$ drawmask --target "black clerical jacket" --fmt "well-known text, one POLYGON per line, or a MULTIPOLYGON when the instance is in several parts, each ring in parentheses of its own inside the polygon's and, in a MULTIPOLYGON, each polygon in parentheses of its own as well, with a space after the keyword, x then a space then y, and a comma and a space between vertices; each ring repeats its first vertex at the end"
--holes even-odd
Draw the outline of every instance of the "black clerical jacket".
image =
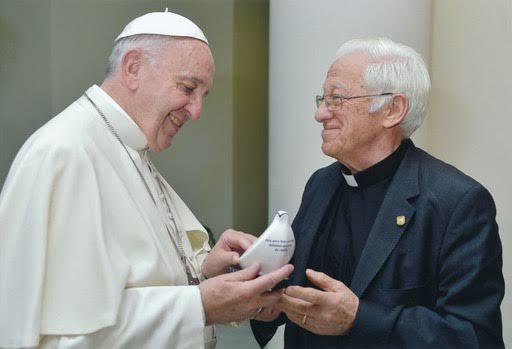
MULTIPOLYGON (((355 322, 345 342, 348 347, 411 347, 450 348, 503 347, 500 305, 504 295, 504 282, 502 274, 502 248, 495 219, 496 209, 490 193, 480 184, 451 166, 411 145, 391 182, 356 268, 350 288, 361 299, 355 322)), ((296 267, 289 284, 305 286, 305 274, 313 242, 331 199, 343 178, 339 176, 340 164, 335 163, 315 172, 305 187, 300 208, 293 223, 293 228, 296 238, 296 248, 293 262, 296 267)), ((300 329, 283 315, 272 323, 252 321, 251 326, 258 342, 263 346, 271 339, 277 327, 286 321, 285 348, 304 348, 296 334, 300 329)))

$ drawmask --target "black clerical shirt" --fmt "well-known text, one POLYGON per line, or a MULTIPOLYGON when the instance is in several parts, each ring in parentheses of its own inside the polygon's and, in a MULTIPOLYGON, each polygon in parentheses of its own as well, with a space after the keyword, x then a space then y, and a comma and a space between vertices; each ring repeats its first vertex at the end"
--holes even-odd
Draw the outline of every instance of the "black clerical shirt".
MULTIPOLYGON (((350 179, 345 176, 351 176, 350 170, 341 164, 341 176, 345 175, 340 185, 330 204, 316 237, 308 264, 308 268, 323 272, 335 279, 341 281, 348 286, 350 286, 354 272, 390 183, 407 150, 413 143, 409 140, 405 140, 392 154, 378 163, 356 174, 350 179)), ((346 339, 342 336, 318 336, 303 330, 305 348, 332 348, 342 346, 346 339)), ((306 287, 315 287, 309 282, 306 287)))

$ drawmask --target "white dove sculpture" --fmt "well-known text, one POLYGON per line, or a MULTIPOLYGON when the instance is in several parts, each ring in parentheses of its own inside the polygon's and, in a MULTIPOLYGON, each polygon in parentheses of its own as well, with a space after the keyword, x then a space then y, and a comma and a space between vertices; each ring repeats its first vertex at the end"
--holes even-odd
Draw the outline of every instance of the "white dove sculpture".
POLYGON ((261 266, 260 275, 266 274, 283 266, 289 262, 293 255, 295 248, 295 238, 288 218, 288 214, 284 211, 278 211, 273 220, 273 221, 254 243, 243 254, 239 260, 239 264, 243 269, 247 268, 256 263, 261 266))

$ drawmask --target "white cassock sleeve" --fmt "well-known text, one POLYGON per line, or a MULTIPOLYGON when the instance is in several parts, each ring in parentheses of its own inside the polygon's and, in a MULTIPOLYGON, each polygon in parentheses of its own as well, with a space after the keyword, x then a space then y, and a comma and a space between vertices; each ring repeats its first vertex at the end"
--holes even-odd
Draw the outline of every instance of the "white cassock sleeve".
POLYGON ((114 228, 109 217, 110 207, 106 207, 104 194, 98 183, 98 178, 109 174, 96 172, 95 159, 89 155, 87 149, 73 149, 69 146, 53 146, 42 141, 36 142, 34 135, 20 151, 12 166, 0 197, 0 347, 53 347, 57 343, 60 348, 197 348, 204 347, 204 312, 198 286, 125 287, 130 268, 125 255, 110 233, 114 228))
POLYGON ((204 348, 203 329, 204 329, 202 319, 194 323, 189 317, 181 316, 174 317, 173 314, 183 314, 189 312, 202 312, 202 305, 196 301, 200 295, 197 287, 187 286, 179 286, 163 287, 152 287, 134 288, 125 290, 115 325, 98 331, 91 334, 74 336, 46 336, 41 343, 42 348, 76 349, 90 348, 204 348))

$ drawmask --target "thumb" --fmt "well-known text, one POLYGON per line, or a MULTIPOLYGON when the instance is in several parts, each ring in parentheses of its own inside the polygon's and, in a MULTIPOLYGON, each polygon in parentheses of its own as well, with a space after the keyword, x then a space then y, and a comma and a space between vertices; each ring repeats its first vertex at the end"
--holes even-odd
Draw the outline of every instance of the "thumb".
POLYGON ((223 251, 219 253, 219 258, 221 261, 222 265, 231 266, 236 266, 238 263, 239 258, 239 254, 237 252, 231 251, 223 251))
POLYGON ((261 268, 259 264, 253 264, 248 268, 240 270, 239 271, 227 274, 227 280, 232 281, 247 281, 255 279, 259 274, 259 272, 261 268))
POLYGON ((306 269, 306 275, 310 282, 311 282, 316 286, 320 288, 325 291, 332 292, 338 292, 342 291, 347 288, 343 283, 337 280, 330 277, 324 273, 315 271, 311 269, 306 269))

